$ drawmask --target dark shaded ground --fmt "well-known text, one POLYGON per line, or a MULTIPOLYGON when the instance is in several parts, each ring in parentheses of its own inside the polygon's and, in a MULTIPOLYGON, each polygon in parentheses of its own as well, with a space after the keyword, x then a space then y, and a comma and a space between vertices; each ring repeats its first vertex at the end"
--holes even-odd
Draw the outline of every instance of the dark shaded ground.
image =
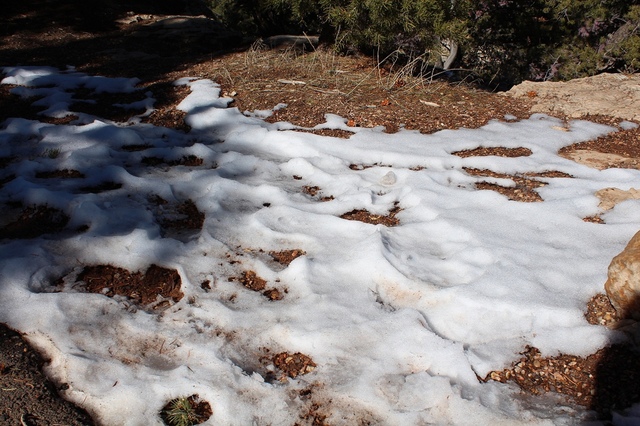
POLYGON ((22 425, 41 426, 58 424, 71 426, 82 425, 93 425, 93 421, 87 413, 59 397, 58 389, 64 389, 64 383, 57 387, 42 374, 42 368, 46 362, 28 344, 18 333, 8 328, 5 324, 0 324, 0 425, 22 425))

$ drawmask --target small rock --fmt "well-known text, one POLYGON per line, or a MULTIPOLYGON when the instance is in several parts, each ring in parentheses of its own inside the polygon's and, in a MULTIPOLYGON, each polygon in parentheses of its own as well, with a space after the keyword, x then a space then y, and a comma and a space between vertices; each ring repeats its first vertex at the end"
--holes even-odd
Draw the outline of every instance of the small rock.
POLYGON ((608 278, 605 284, 605 288, 607 295, 616 311, 621 318, 629 318, 640 319, 640 232, 637 232, 622 252, 614 257, 608 269, 608 278))
POLYGON ((397 181, 397 177, 394 172, 390 171, 388 173, 383 176, 380 180, 381 185, 389 186, 394 185, 397 181))

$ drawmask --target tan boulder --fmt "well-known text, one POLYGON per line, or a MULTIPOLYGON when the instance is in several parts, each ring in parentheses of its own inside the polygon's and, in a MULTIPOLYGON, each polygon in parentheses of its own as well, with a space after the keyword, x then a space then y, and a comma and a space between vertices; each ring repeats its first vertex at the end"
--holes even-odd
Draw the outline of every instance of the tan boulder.
POLYGON ((608 268, 608 278, 605 284, 605 290, 613 306, 621 318, 629 318, 640 319, 640 232, 637 232, 622 252, 614 257, 608 268))

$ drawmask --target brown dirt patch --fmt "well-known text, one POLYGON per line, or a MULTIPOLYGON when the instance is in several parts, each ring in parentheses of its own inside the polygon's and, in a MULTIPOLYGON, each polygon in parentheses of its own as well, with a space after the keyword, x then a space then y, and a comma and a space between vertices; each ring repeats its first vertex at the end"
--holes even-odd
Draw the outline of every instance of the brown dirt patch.
POLYGON ((204 213, 200 212, 194 202, 190 200, 188 200, 176 206, 177 213, 186 216, 185 218, 163 222, 163 225, 168 228, 196 230, 201 230, 204 222, 205 217, 204 213))
POLYGON ((508 187, 488 182, 479 182, 475 184, 476 188, 482 190, 492 190, 504 195, 510 200, 524 202, 539 202, 544 201, 534 189, 547 185, 547 183, 525 177, 494 172, 489 170, 483 169, 464 168, 465 172, 473 176, 500 178, 513 180, 515 183, 515 187, 508 187))
POLYGON ((230 277, 229 281, 237 281, 250 290, 263 293, 261 294, 271 301, 275 301, 282 300, 284 296, 280 290, 276 288, 267 288, 267 281, 260 277, 253 271, 244 271, 240 277, 230 277))
POLYGON ((605 222, 599 215, 596 215, 592 216, 586 217, 582 219, 584 222, 600 224, 604 224, 605 222))
POLYGON ((452 154, 462 158, 482 156, 492 156, 509 157, 513 158, 518 157, 530 156, 532 153, 531 149, 521 147, 517 148, 491 147, 478 147, 478 148, 453 152, 452 154))
POLYGON ((167 160, 157 157, 145 157, 141 159, 142 164, 149 166, 167 165, 170 166, 183 166, 194 167, 201 166, 204 162, 204 160, 194 155, 188 155, 181 158, 177 160, 167 160))
POLYGON ((76 170, 62 169, 63 170, 45 171, 36 173, 34 177, 41 179, 75 179, 84 178, 85 176, 84 174, 76 170))
POLYGON ((284 297, 282 293, 278 289, 274 288, 270 289, 268 289, 263 292, 263 295, 268 299, 272 301, 278 301, 283 299, 284 297))
POLYGON ((204 160, 194 155, 188 155, 182 157, 178 160, 169 161, 168 164, 172 166, 182 165, 180 166, 194 167, 201 166, 204 162, 204 160))
MULTIPOLYGON (((302 188, 302 192, 313 197, 319 196, 321 194, 321 188, 317 186, 303 186, 302 188)), ((325 202, 333 200, 335 198, 332 196, 322 196, 320 197, 319 197, 319 201, 325 202)))
POLYGON ((56 233, 62 231, 65 227, 70 218, 60 210, 44 205, 39 206, 23 207, 18 214, 16 219, 8 223, 0 228, 0 239, 6 238, 13 239, 28 239, 38 237, 42 235, 56 233))
POLYGON ((479 127, 496 118, 501 118, 508 114, 523 118, 527 116, 528 109, 525 102, 508 98, 506 102, 495 102, 497 97, 464 85, 453 85, 438 81, 428 81, 410 76, 397 74, 399 68, 387 70, 378 67, 374 60, 364 57, 346 57, 335 54, 327 49, 321 48, 313 52, 304 54, 257 49, 246 52, 242 57, 225 57, 225 63, 208 69, 228 92, 237 92, 235 105, 243 111, 270 109, 280 103, 286 103, 287 107, 276 111, 267 122, 287 121, 303 127, 312 127, 325 122, 325 114, 330 113, 343 117, 351 127, 367 127, 384 126, 387 132, 396 132, 400 127, 429 133, 446 128, 479 127), (307 84, 282 84, 279 80, 302 81, 307 84), (231 67, 235 71, 232 76, 227 72, 231 67))
POLYGON ((359 171, 374 167, 392 167, 392 166, 379 163, 376 163, 372 164, 350 164, 349 167, 350 169, 355 171, 359 171))
POLYGON ((479 182, 475 185, 478 190, 492 190, 506 196, 509 200, 523 202, 543 202, 542 197, 534 190, 548 184, 533 178, 537 177, 542 178, 572 178, 572 175, 557 171, 553 171, 524 173, 521 175, 513 175, 494 172, 490 170, 484 169, 462 168, 469 174, 475 176, 509 179, 515 182, 515 187, 508 187, 489 182, 479 182))
POLYGON ((255 271, 245 271, 238 280, 242 285, 249 289, 257 292, 265 290, 267 281, 256 275, 255 271))
POLYGON ((523 176, 530 177, 553 178, 573 178, 573 176, 569 174, 563 172, 557 171, 546 171, 544 172, 528 172, 523 174, 523 176))
POLYGON ((130 145, 124 145, 119 148, 122 150, 128 152, 132 152, 143 151, 147 149, 152 148, 153 146, 149 144, 132 144, 130 145))
POLYGON ((269 252, 270 256, 277 262, 287 267, 292 261, 301 256, 306 255, 306 251, 299 249, 294 249, 290 250, 274 251, 269 252))
POLYGON ((334 137, 336 138, 347 139, 351 137, 354 133, 349 131, 338 129, 315 129, 311 130, 299 129, 294 129, 294 131, 314 134, 322 136, 334 137))
POLYGON ((190 131, 191 127, 185 123, 184 119, 187 114, 183 111, 174 108, 190 93, 190 88, 184 85, 178 86, 169 81, 161 81, 150 85, 145 89, 151 91, 156 101, 154 105, 155 109, 148 117, 144 117, 142 121, 157 126, 171 128, 182 131, 186 133, 190 131))
POLYGON ((611 326, 621 319, 605 294, 599 293, 591 298, 587 305, 587 310, 585 313, 585 317, 590 324, 596 325, 611 326))
POLYGON ((142 121, 158 126, 172 128, 187 133, 192 129, 184 120, 186 116, 186 112, 173 109, 162 109, 154 111, 142 121))
POLYGON ((117 122, 126 122, 135 116, 144 113, 146 109, 140 108, 136 109, 128 108, 126 105, 146 98, 145 91, 141 90, 131 93, 97 93, 94 91, 81 88, 72 91, 74 102, 70 105, 69 110, 73 112, 89 114, 117 122))
POLYGON ((113 182, 104 182, 97 185, 85 187, 80 188, 80 191, 88 193, 92 193, 96 194, 110 191, 120 189, 123 185, 119 183, 113 182))
POLYGON ((366 210, 353 210, 340 216, 342 219, 358 221, 370 224, 376 225, 380 224, 389 227, 398 226, 400 222, 396 215, 402 210, 397 205, 386 215, 376 215, 366 210))
MULTIPOLYGON (((490 372, 482 381, 494 380, 505 383, 509 381, 515 382, 525 393, 539 395, 548 392, 554 392, 564 395, 574 402, 597 412, 600 418, 606 419, 611 417, 611 410, 622 409, 640 401, 640 355, 635 348, 627 344, 617 344, 600 350, 584 358, 565 354, 552 357, 543 357, 537 348, 529 347, 522 353, 522 358, 512 364, 511 368, 490 372)), ((597 294, 588 301, 585 317, 590 324, 615 328, 620 320, 618 315, 605 294, 597 294)))
POLYGON ((187 200, 179 204, 170 203, 158 196, 153 196, 148 200, 159 207, 155 214, 158 224, 162 227, 163 234, 170 235, 177 235, 184 232, 196 232, 202 230, 205 218, 205 214, 199 211, 195 203, 191 200, 187 200))
POLYGON ((183 418, 190 422, 185 424, 194 425, 204 423, 212 416, 213 412, 210 404, 205 400, 201 399, 199 395, 195 394, 185 398, 177 398, 170 401, 164 406, 160 413, 162 419, 166 425, 174 425, 179 424, 175 421, 172 421, 171 414, 177 412, 183 414, 183 418))
POLYGON ((31 349, 27 341, 18 333, 10 329, 5 324, 0 324, 0 374, 0 390, 3 402, 0 406, 0 423, 4 425, 25 425, 38 426, 57 425, 80 426, 93 425, 93 422, 87 413, 61 398, 59 392, 64 390, 69 386, 65 384, 55 384, 48 380, 42 372, 42 368, 49 362, 44 359, 36 352, 31 349))
POLYGON ((494 183, 484 182, 479 182, 475 185, 478 190, 491 190, 499 193, 505 196, 511 201, 526 202, 542 202, 543 200, 541 196, 535 191, 530 189, 529 187, 516 184, 516 187, 506 187, 494 183))
POLYGON ((310 357, 299 352, 292 354, 283 351, 282 353, 276 354, 273 358, 274 365, 287 376, 291 378, 294 378, 314 371, 317 366, 310 357))
POLYGON ((575 403, 596 411, 602 419, 610 418, 612 410, 625 408, 640 401, 640 357, 637 351, 629 345, 615 345, 601 350, 585 358, 568 355, 561 355, 553 357, 542 357, 538 349, 528 347, 519 361, 515 362, 511 368, 492 372, 482 381, 493 380, 503 382, 511 381, 516 383, 523 392, 536 395, 552 391, 566 396, 575 403))
POLYGON ((144 273, 138 272, 133 273, 125 269, 107 265, 99 265, 95 266, 86 266, 78 276, 76 282, 84 282, 84 291, 105 295, 109 297, 124 296, 133 302, 141 306, 148 306, 154 309, 168 306, 167 300, 171 300, 175 303, 181 300, 184 295, 181 290, 181 279, 177 270, 164 268, 156 265, 151 265, 144 273))

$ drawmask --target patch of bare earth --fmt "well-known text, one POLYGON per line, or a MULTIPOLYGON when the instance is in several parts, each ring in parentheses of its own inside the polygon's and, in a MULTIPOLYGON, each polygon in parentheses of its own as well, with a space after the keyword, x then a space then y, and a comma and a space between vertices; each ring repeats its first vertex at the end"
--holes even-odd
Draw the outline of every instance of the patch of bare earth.
POLYGON ((306 252, 300 249, 294 249, 290 250, 274 251, 269 252, 270 256, 277 262, 284 266, 288 266, 292 261, 301 256, 306 255, 306 252))
POLYGON ((133 103, 146 99, 145 90, 138 90, 132 93, 97 93, 93 90, 81 88, 72 91, 74 100, 69 107, 70 111, 81 113, 89 114, 117 122, 126 122, 135 116, 144 113, 146 109, 139 107, 130 107, 133 103))
MULTIPOLYGON (((508 114, 521 118, 528 117, 527 101, 497 97, 493 94, 472 88, 464 84, 449 84, 445 82, 414 77, 400 67, 381 67, 371 58, 341 56, 324 47, 304 54, 293 50, 273 50, 254 48, 242 54, 226 55, 224 60, 216 64, 199 64, 195 69, 202 70, 201 74, 221 83, 225 93, 235 93, 235 106, 244 111, 271 109, 279 104, 287 104, 285 108, 278 109, 267 121, 286 121, 308 129, 326 122, 325 114, 330 113, 343 117, 349 127, 369 127, 384 126, 387 132, 396 132, 400 127, 429 133, 448 128, 477 128, 492 119, 501 118, 508 114)), ((340 137, 350 137, 349 132, 320 133, 340 137)))
MULTIPOLYGON (((477 189, 484 190, 492 190, 504 195, 510 200, 524 202, 540 202, 544 200, 535 189, 547 185, 547 183, 533 178, 571 178, 571 176, 565 173, 557 171, 552 171, 514 175, 494 172, 490 170, 469 168, 464 167, 464 171, 473 176, 508 179, 514 182, 515 186, 505 186, 490 182, 479 182, 475 185, 477 189)), ((479 148, 453 152, 452 154, 462 158, 484 156, 496 156, 513 158, 518 157, 528 156, 532 154, 530 149, 521 147, 517 148, 491 147, 477 147, 479 148)))
POLYGON ((397 204, 393 209, 391 209, 387 215, 377 215, 363 209, 358 209, 345 213, 340 216, 342 219, 358 221, 365 223, 376 225, 383 225, 389 227, 398 226, 400 222, 396 215, 402 210, 397 204))
POLYGON ((92 186, 88 186, 80 188, 80 192, 92 193, 96 194, 110 191, 120 189, 124 185, 114 182, 108 181, 92 186))
POLYGON ((4 220, 10 220, 0 228, 0 239, 6 238, 11 239, 26 239, 35 238, 47 234, 53 234, 62 231, 68 223, 69 218, 65 213, 58 209, 44 205, 23 207, 19 207, 4 205, 4 220))
POLYGON ((155 211, 155 217, 162 230, 164 236, 175 237, 186 236, 201 231, 204 223, 205 217, 204 213, 200 212, 195 203, 191 200, 186 200, 181 203, 171 203, 158 196, 151 196, 148 201, 157 207, 155 211))
POLYGON ((620 319, 617 313, 606 294, 600 293, 590 299, 587 306, 587 310, 585 313, 585 317, 590 324, 594 325, 611 326, 618 322, 620 319))
POLYGON ((124 145, 120 147, 120 149, 126 152, 134 152, 143 151, 147 149, 152 148, 152 145, 148 144, 131 144, 129 145, 124 145))
POLYGON ((479 147, 474 149, 453 152, 452 154, 462 158, 482 156, 493 156, 508 157, 512 158, 517 157, 529 156, 533 153, 530 149, 521 147, 517 148, 491 147, 479 147))
POLYGON ((35 177, 41 179, 78 179, 86 177, 84 174, 76 170, 64 169, 59 170, 36 172, 35 177))
POLYGON ((54 384, 43 375, 42 368, 49 362, 36 352, 30 349, 28 342, 17 332, 8 328, 4 324, 0 324, 0 382, 0 389, 2 402, 0 406, 0 425, 24 425, 39 426, 56 425, 81 426, 92 425, 93 421, 85 411, 60 398, 58 392, 69 386, 64 384, 54 384))
POLYGON ((285 352, 277 354, 273 357, 273 364, 285 375, 291 378, 294 378, 314 371, 317 366, 309 356, 298 352, 291 354, 285 352))
POLYGON ((131 272, 125 269, 108 265, 97 265, 95 266, 86 266, 77 277, 76 282, 82 284, 81 288, 87 292, 102 294, 110 297, 123 296, 137 305, 158 309, 180 301, 184 295, 181 289, 181 279, 177 270, 164 268, 153 264, 144 272, 131 272))
POLYGON ((318 197, 319 201, 325 202, 330 201, 334 199, 334 197, 330 195, 326 196, 327 195, 322 195, 322 191, 320 187, 316 186, 309 186, 307 185, 302 187, 302 192, 312 197, 318 197))
POLYGON ((494 172, 489 170, 483 169, 464 168, 465 172, 473 176, 506 179, 512 180, 515 184, 514 186, 504 186, 491 182, 477 182, 475 185, 477 189, 484 190, 492 190, 505 196, 510 200, 524 202, 540 202, 544 200, 534 189, 547 185, 547 183, 526 177, 494 172))
POLYGON ((267 281, 260 277, 253 271, 244 271, 240 277, 231 277, 229 281, 238 281, 245 287, 250 290, 257 292, 261 292, 263 296, 264 296, 271 301, 275 301, 282 300, 284 296, 278 288, 267 288, 267 281))
POLYGON ((172 166, 181 166, 194 167, 201 166, 204 162, 204 160, 194 155, 188 155, 176 160, 166 160, 162 158, 156 157, 144 157, 141 161, 144 165, 151 166, 165 165, 172 166))
MULTIPOLYGON (((524 393, 536 395, 553 392, 563 395, 573 402, 596 412, 601 419, 610 418, 612 410, 620 410, 628 407, 640 400, 640 352, 631 344, 623 343, 606 347, 587 357, 580 357, 564 354, 548 357, 542 356, 537 348, 529 347, 522 353, 522 357, 509 368, 499 371, 490 372, 482 381, 494 380, 505 383, 510 381, 516 383, 524 393)), ((618 316, 605 294, 597 294, 589 301, 585 315, 588 323, 615 328, 624 324, 618 316)))
POLYGON ((391 167, 393 166, 377 163, 373 163, 375 164, 350 164, 349 167, 350 170, 358 171, 363 170, 374 167, 391 167))

